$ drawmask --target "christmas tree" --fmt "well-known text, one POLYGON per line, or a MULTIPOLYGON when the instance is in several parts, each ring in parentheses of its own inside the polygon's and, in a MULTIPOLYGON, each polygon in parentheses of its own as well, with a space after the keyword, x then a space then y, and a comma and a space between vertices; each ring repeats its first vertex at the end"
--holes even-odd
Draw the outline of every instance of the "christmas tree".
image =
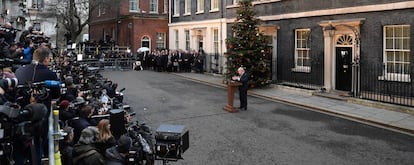
POLYGON ((241 0, 239 3, 239 7, 237 10, 237 17, 234 24, 233 23, 232 30, 234 35, 226 39, 227 53, 226 52, 227 60, 227 65, 226 80, 230 79, 232 76, 236 75, 238 67, 243 67, 250 76, 249 83, 251 87, 259 87, 268 85, 271 82, 270 77, 270 62, 269 58, 271 50, 271 47, 267 45, 266 39, 264 35, 258 31, 258 26, 262 20, 256 18, 256 13, 253 8, 252 4, 252 0, 241 0))

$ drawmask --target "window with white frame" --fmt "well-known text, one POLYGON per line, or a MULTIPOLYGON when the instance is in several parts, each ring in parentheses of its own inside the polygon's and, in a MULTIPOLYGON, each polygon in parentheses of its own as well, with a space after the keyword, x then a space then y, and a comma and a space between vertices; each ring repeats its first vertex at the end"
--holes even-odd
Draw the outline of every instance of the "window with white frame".
POLYGON ((219 32, 218 28, 214 28, 213 31, 213 47, 214 53, 218 53, 219 51, 219 32))
POLYGON ((158 13, 158 0, 150 0, 150 13, 158 13))
POLYGON ((97 17, 100 17, 102 14, 101 8, 101 4, 98 4, 97 17))
POLYGON ((176 50, 179 50, 179 31, 178 30, 174 30, 175 32, 175 46, 176 50))
POLYGON ((190 50, 190 31, 189 30, 185 30, 185 50, 190 50))
POLYGON ((185 14, 187 15, 191 14, 191 0, 185 0, 185 14))
POLYGON ((310 49, 309 45, 310 29, 296 29, 295 32, 295 67, 293 70, 297 72, 310 72, 310 49))
POLYGON ((197 0, 197 13, 203 13, 204 11, 204 0, 197 0))
POLYGON ((97 17, 99 17, 105 14, 106 13, 106 9, 102 4, 98 4, 98 12, 97 17))
POLYGON ((211 11, 218 11, 219 9, 219 0, 211 0, 211 11))
POLYGON ((139 0, 130 0, 129 3, 130 1, 129 6, 129 11, 132 12, 139 12, 140 11, 139 6, 139 0))
POLYGON ((168 9, 169 5, 168 4, 169 0, 164 0, 164 4, 163 2, 164 8, 164 13, 168 13, 168 11, 169 7, 168 9))
POLYGON ((179 9, 180 11, 179 6, 179 0, 174 0, 174 11, 173 9, 174 13, 174 16, 179 16, 179 9))
POLYGON ((165 33, 158 33, 157 31, 156 36, 156 48, 159 49, 164 49, 165 47, 165 33))
POLYGON ((385 75, 381 78, 384 80, 395 81, 410 82, 410 25, 391 25, 389 26, 384 26, 384 53, 385 75))

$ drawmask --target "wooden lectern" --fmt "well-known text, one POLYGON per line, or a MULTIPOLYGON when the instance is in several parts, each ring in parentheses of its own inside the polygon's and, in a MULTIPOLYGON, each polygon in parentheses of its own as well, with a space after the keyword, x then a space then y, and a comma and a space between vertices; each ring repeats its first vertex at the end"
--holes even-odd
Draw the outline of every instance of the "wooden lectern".
POLYGON ((233 106, 234 98, 234 93, 238 87, 242 85, 242 83, 236 81, 230 80, 228 80, 227 86, 227 90, 228 102, 227 104, 223 109, 229 112, 237 112, 239 111, 238 108, 237 108, 233 106))

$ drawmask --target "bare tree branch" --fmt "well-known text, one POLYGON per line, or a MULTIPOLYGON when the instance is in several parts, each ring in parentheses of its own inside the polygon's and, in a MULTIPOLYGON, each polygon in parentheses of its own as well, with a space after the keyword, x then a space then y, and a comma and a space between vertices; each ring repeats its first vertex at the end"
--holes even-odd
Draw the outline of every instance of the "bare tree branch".
POLYGON ((101 8, 104 8, 110 11, 115 7, 119 7, 119 3, 123 0, 57 0, 57 3, 51 7, 55 10, 54 15, 57 19, 59 24, 62 25, 62 28, 65 29, 67 34, 69 34, 71 41, 75 41, 78 36, 81 35, 82 31, 89 23, 91 19, 89 13, 91 12, 95 12, 101 8))

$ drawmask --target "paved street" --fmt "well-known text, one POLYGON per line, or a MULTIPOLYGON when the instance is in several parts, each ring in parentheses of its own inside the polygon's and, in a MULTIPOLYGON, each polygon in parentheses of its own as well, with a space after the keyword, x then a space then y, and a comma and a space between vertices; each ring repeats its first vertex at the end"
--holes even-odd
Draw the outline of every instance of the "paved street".
POLYGON ((263 164, 292 165, 304 164, 309 165, 358 164, 408 164, 414 163, 414 137, 334 117, 300 108, 282 104, 263 99, 250 96, 248 98, 248 110, 237 113, 228 113, 222 110, 227 101, 225 89, 194 82, 172 74, 147 71, 116 71, 112 72, 104 72, 103 75, 118 83, 120 88, 126 87, 125 100, 137 113, 137 119, 148 123, 154 130, 161 124, 176 124, 185 125, 190 132, 190 149, 184 153, 184 159, 170 164, 183 164, 196 165, 200 164, 225 165, 263 164))

